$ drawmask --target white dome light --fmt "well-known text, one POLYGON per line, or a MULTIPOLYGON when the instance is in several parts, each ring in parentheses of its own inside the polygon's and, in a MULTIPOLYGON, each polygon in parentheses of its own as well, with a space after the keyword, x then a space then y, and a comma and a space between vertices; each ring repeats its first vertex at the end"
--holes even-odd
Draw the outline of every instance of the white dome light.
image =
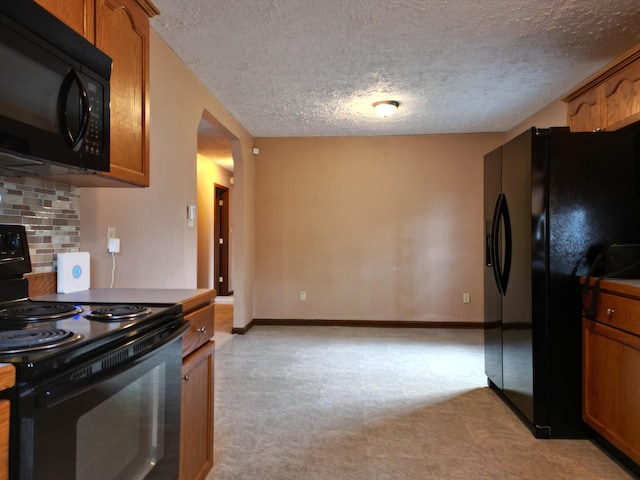
POLYGON ((398 108, 400 102, 394 101, 379 101, 372 104, 376 112, 379 116, 386 117, 390 116, 394 114, 398 108))

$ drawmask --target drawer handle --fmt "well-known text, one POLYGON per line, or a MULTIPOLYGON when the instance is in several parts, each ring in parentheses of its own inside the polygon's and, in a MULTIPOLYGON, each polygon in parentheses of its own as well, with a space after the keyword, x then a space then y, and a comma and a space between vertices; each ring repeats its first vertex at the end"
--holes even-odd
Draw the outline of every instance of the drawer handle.
POLYGON ((203 333, 207 333, 205 332, 207 331, 206 326, 202 326, 204 327, 197 328, 197 332, 203 333))
POLYGON ((190 376, 189 374, 185 374, 183 377, 183 380, 187 382, 190 380, 190 376))
POLYGON ((607 308, 606 311, 607 316, 609 320, 612 320, 613 314, 615 313, 615 309, 609 308, 607 308))

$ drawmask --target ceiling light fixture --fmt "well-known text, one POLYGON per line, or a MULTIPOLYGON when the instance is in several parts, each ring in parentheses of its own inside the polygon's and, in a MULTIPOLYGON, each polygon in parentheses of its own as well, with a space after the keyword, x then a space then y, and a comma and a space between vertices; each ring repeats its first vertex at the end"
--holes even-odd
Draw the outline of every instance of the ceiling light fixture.
POLYGON ((376 112, 379 116, 386 117, 394 115, 399 106, 399 102, 395 101, 380 101, 373 103, 373 107, 376 112))

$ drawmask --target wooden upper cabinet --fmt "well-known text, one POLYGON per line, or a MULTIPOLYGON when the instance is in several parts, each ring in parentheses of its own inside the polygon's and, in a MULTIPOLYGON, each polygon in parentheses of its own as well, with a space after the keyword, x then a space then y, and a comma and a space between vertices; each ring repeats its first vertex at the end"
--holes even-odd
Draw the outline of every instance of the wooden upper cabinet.
POLYGON ((625 126, 640 119, 640 54, 635 61, 629 64, 624 68, 603 82, 602 88, 603 92, 604 102, 605 123, 611 130, 625 126))
POLYGON ((67 25, 93 43, 95 40, 95 26, 94 22, 95 16, 95 0, 77 0, 73 1, 65 0, 34 0, 39 4, 67 25))
POLYGON ((111 81, 111 114, 110 172, 104 175, 138 185, 149 186, 149 20, 147 15, 135 0, 96 0, 96 46, 112 58, 113 62, 111 81))
POLYGON ((640 120, 640 44, 617 59, 609 66, 592 76, 577 89, 568 95, 565 100, 568 104, 567 114, 568 124, 572 131, 582 131, 615 130, 640 120))
POLYGON ((598 96, 599 91, 592 88, 568 103, 568 122, 571 131, 589 132, 601 129, 603 124, 601 103, 598 96))

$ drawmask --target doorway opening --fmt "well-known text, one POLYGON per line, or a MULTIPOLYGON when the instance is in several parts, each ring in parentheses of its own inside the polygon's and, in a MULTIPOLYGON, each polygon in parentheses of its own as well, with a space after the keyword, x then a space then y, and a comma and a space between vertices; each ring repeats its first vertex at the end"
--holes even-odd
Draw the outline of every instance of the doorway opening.
POLYGON ((197 288, 210 288, 216 290, 216 305, 214 319, 214 334, 217 348, 232 336, 233 322, 233 234, 232 230, 233 216, 232 200, 234 187, 234 166, 238 139, 205 109, 198 125, 197 138, 197 184, 197 288))

